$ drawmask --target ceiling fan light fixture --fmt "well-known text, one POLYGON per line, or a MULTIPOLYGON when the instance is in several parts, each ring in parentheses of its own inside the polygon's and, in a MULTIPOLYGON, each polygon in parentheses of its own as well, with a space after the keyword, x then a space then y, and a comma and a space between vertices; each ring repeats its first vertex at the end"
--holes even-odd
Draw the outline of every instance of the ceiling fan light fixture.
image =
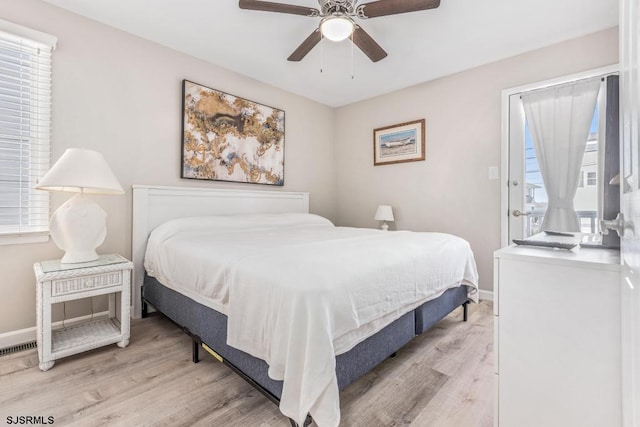
POLYGON ((321 22, 320 27, 321 32, 324 37, 332 41, 342 41, 348 38, 353 33, 355 26, 354 22, 350 18, 343 16, 331 16, 326 18, 321 22))

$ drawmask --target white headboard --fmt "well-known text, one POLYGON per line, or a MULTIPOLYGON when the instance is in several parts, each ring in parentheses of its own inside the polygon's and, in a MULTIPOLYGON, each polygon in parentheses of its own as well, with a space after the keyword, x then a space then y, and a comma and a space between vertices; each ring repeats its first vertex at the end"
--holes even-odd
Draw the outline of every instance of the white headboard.
POLYGON ((179 187, 170 187, 133 185, 132 254, 134 266, 133 297, 133 317, 141 317, 141 289, 144 278, 144 270, 143 263, 148 236, 155 227, 171 219, 207 215, 226 215, 252 213, 309 213, 309 193, 298 192, 233 190, 179 187))

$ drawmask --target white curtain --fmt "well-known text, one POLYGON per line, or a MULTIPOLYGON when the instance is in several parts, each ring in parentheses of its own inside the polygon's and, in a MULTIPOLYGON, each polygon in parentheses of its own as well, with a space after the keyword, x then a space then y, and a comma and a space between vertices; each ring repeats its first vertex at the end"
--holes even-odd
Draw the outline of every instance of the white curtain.
POLYGON ((578 184, 584 153, 597 98, 600 87, 600 77, 576 82, 566 85, 551 87, 524 94, 521 97, 540 170, 548 198, 548 204, 542 226, 542 230, 565 231, 580 231, 580 223, 574 207, 574 199, 578 184))

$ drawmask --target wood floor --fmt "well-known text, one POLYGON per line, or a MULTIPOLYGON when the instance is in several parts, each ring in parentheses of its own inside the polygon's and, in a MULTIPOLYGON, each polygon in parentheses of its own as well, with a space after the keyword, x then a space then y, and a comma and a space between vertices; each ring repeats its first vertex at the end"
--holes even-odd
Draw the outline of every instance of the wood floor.
MULTIPOLYGON (((190 339, 173 324, 159 315, 132 321, 132 336, 130 346, 122 350, 114 345, 57 361, 53 369, 44 373, 39 370, 36 349, 0 357, 0 425, 9 424, 8 417, 31 416, 54 417, 55 425, 88 426, 274 426, 289 426, 288 420, 281 415, 277 407, 228 368, 202 352, 202 362, 192 364, 190 339)), ((493 325, 491 302, 484 301, 477 305, 470 305, 469 322, 461 322, 461 309, 457 310, 428 332, 416 338, 401 350, 341 393, 342 426, 488 426, 493 425, 493 325)))

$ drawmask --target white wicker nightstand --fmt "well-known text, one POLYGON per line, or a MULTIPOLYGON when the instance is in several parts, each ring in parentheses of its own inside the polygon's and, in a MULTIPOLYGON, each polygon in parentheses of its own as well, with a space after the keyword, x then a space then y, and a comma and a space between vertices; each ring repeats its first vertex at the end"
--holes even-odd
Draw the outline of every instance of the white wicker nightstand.
POLYGON ((130 288, 132 263, 124 257, 115 255, 102 255, 97 261, 74 264, 61 264, 59 260, 38 262, 33 265, 37 281, 37 347, 41 370, 45 371, 51 368, 57 359, 93 349, 116 342, 121 347, 128 346, 130 335, 130 288), (109 295, 109 317, 89 320, 60 329, 52 330, 51 304, 96 296, 105 294, 109 295), (119 291, 121 295, 121 311, 119 320, 116 311, 116 295, 119 291))

